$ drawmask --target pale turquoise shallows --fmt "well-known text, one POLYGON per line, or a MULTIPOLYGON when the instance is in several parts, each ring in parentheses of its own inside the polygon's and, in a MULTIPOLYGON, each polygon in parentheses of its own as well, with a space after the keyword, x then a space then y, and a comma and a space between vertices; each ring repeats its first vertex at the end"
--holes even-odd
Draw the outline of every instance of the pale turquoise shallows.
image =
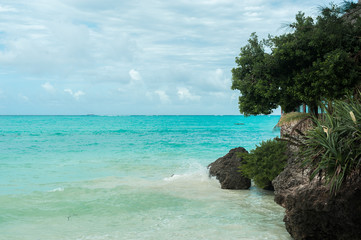
POLYGON ((221 190, 217 180, 209 178, 206 166, 235 147, 242 146, 250 150, 259 142, 279 135, 279 131, 273 129, 280 116, 262 116, 245 118, 241 116, 43 116, 0 116, 0 240, 69 240, 166 239, 182 239, 290 239, 282 221, 284 210, 273 202, 273 194, 253 187, 249 190, 237 191, 221 190))

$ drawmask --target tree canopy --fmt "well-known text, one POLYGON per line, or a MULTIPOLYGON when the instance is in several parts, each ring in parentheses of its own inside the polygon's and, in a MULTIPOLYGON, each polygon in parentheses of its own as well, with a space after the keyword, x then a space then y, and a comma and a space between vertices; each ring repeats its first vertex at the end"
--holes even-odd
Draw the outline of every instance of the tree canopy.
POLYGON ((320 15, 315 19, 306 16, 301 12, 296 15, 295 22, 289 25, 291 32, 275 37, 269 36, 267 40, 259 40, 255 32, 251 35, 247 45, 241 48, 240 56, 236 58, 237 67, 232 69, 232 89, 240 90, 239 105, 240 112, 246 115, 269 114, 280 105, 285 112, 293 111, 303 103, 309 106, 311 110, 316 111, 318 104, 324 99, 333 100, 342 98, 354 89, 361 81, 361 20, 359 16, 352 22, 343 17, 342 7, 333 6, 322 9, 320 15))

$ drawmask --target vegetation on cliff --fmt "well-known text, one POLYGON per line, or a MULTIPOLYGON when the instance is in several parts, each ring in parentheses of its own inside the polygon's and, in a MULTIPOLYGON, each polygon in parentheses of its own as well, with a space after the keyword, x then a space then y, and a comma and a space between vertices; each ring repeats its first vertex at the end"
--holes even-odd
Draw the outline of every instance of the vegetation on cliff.
POLYGON ((317 176, 324 176, 326 184, 330 184, 330 190, 336 194, 344 181, 354 175, 359 175, 361 168, 361 101, 354 97, 350 97, 345 101, 335 101, 332 105, 332 111, 328 111, 319 119, 314 118, 315 127, 307 132, 300 152, 305 159, 305 165, 312 168, 311 179, 317 176))
POLYGON ((280 174, 287 162, 287 156, 285 153, 288 145, 284 142, 273 139, 274 140, 263 141, 262 143, 249 153, 242 153, 243 163, 240 167, 240 170, 243 175, 249 178, 253 179, 256 185, 261 188, 272 189, 272 180, 280 174))
POLYGON ((278 123, 277 122, 277 127, 281 127, 286 124, 290 124, 294 122, 298 122, 305 119, 310 117, 311 115, 307 113, 293 112, 289 112, 291 113, 283 114, 281 117, 278 123))
POLYGON ((232 70, 233 79, 232 88, 240 90, 239 110, 246 115, 270 114, 275 107, 280 105, 285 112, 291 112, 302 104, 307 104, 312 114, 285 114, 277 126, 283 126, 283 138, 289 140, 287 148, 285 142, 278 142, 293 153, 288 160, 285 151, 281 151, 282 147, 268 147, 271 141, 264 142, 242 158, 246 161, 241 168, 243 174, 253 179, 258 186, 265 187, 274 177, 275 201, 286 209, 284 218, 286 229, 294 239, 360 239, 361 157, 361 21, 360 13, 361 5, 345 2, 344 6, 324 8, 319 17, 315 20, 300 13, 296 16, 296 22, 290 25, 292 32, 276 37, 270 37, 266 40, 258 40, 257 35, 253 33, 247 45, 241 49, 240 55, 236 60, 238 67, 232 70), (311 182, 304 176, 310 172, 311 182), (319 105, 325 113, 319 115, 319 105), (275 175, 270 174, 276 168, 275 175), (309 117, 313 118, 313 125, 309 117))

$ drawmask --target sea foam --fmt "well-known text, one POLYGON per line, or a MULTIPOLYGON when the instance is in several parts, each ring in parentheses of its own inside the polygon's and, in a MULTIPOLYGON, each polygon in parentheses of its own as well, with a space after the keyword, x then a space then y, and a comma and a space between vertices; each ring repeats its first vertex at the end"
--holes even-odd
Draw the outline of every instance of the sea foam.
POLYGON ((64 188, 60 187, 47 191, 50 192, 63 192, 64 190, 64 188))

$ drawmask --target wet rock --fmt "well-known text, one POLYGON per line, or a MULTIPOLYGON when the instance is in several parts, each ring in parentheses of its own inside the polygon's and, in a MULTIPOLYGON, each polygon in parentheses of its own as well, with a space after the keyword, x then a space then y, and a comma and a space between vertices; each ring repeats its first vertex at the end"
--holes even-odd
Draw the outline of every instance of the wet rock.
POLYGON ((297 240, 316 239, 328 240, 329 239, 343 239, 352 240, 361 239, 361 176, 354 176, 352 180, 347 181, 337 195, 331 194, 328 187, 323 184, 322 179, 315 179, 310 182, 308 176, 308 172, 300 167, 300 160, 296 157, 291 157, 286 168, 273 182, 275 190, 275 201, 286 209, 284 220, 287 230, 293 238, 297 240))
POLYGON ((209 170, 210 176, 215 176, 219 180, 222 189, 249 189, 251 185, 251 180, 243 176, 239 171, 239 167, 242 163, 242 159, 239 155, 239 153, 248 153, 245 149, 241 147, 230 150, 224 157, 219 158, 208 166, 209 170))

